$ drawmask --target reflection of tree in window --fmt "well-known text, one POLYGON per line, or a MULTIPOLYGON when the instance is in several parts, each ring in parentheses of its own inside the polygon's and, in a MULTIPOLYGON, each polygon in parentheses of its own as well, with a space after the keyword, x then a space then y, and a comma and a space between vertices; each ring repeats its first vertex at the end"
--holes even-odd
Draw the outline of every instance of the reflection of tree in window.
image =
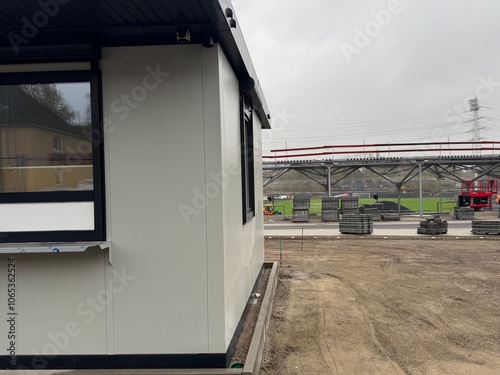
POLYGON ((76 115, 75 111, 66 100, 57 88, 55 84, 27 84, 19 86, 23 91, 56 114, 68 123, 73 125, 76 115))
POLYGON ((82 181, 92 180, 92 145, 89 139, 91 132, 91 121, 90 110, 86 110, 90 101, 90 82, 71 83, 78 90, 81 97, 87 98, 87 103, 80 103, 80 111, 75 110, 67 98, 58 88, 58 84, 0 85, 0 191, 11 192, 68 190, 78 189, 82 181))

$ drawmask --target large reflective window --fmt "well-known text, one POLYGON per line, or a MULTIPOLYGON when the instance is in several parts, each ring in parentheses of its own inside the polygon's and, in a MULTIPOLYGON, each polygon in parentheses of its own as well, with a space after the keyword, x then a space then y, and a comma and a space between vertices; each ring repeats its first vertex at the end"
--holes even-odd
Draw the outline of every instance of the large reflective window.
POLYGON ((90 82, 80 82, 68 83, 4 85, 0 86, 0 192, 30 192, 84 190, 93 190, 93 168, 91 134, 90 82))

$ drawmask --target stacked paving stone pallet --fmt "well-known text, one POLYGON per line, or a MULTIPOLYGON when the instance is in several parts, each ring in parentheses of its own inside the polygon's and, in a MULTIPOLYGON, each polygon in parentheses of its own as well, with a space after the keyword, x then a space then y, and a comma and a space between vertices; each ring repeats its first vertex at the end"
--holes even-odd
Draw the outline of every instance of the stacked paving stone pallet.
POLYGON ((448 221, 442 220, 438 215, 433 218, 429 218, 424 221, 420 221, 420 225, 417 229, 417 234, 428 234, 433 235, 442 234, 446 234, 448 230, 448 221))
POLYGON ((400 221, 401 219, 401 218, 398 214, 390 213, 385 213, 381 215, 381 220, 384 221, 400 221))
POLYGON ((485 221, 473 220, 472 223, 472 233, 475 234, 480 234, 485 235, 487 234, 492 235, 496 235, 500 234, 500 221, 485 221))
POLYGON ((339 198, 329 197, 323 197, 322 200, 322 208, 321 215, 322 221, 327 222, 337 222, 339 219, 339 198))
POLYGON ((340 233, 345 234, 359 234, 357 235, 366 234, 371 234, 373 231, 373 220, 371 216, 365 214, 355 213, 350 213, 348 214, 343 214, 339 222, 339 229, 340 233))
POLYGON ((347 214, 358 213, 359 209, 358 205, 359 205, 357 197, 344 197, 343 199, 342 197, 340 202, 341 210, 342 215, 347 214))
POLYGON ((374 203, 376 204, 367 205, 363 205, 360 210, 360 212, 368 215, 372 216, 373 221, 380 221, 381 219, 381 212, 383 209, 383 204, 381 203, 374 203))
POLYGON ((455 207, 454 211, 456 220, 473 220, 475 215, 475 212, 473 208, 465 207, 455 207))
POLYGON ((293 206, 292 221, 295 222, 308 222, 309 220, 310 198, 299 197, 297 198, 293 198, 293 206))

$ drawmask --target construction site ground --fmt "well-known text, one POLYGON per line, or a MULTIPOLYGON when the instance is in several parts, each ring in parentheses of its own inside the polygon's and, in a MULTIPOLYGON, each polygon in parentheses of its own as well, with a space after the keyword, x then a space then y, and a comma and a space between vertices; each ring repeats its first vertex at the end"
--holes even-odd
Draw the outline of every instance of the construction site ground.
MULTIPOLYGON (((401 239, 381 238, 291 238, 281 239, 283 261, 279 271, 279 280, 260 374, 346 374, 373 374, 388 375, 397 374, 454 375, 465 374, 500 375, 500 236, 481 239, 473 238, 401 239)), ((266 237, 266 261, 280 260, 280 239, 266 237)))

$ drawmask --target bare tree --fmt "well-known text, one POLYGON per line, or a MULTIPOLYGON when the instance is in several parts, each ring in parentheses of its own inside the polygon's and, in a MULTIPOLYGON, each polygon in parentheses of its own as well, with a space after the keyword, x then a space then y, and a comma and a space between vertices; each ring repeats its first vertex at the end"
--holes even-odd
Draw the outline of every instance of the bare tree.
POLYGON ((70 124, 75 124, 79 120, 77 114, 70 104, 66 100, 59 90, 57 88, 55 84, 28 84, 20 86, 22 90, 40 103, 45 106, 64 120, 70 124))

